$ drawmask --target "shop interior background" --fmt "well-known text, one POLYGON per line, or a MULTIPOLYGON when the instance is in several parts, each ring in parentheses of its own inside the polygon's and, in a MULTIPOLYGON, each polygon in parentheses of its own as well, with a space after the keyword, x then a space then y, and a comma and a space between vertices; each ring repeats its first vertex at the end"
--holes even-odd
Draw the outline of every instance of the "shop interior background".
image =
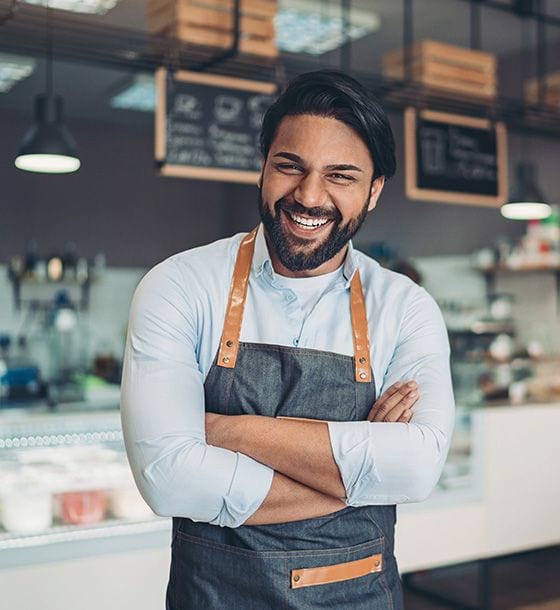
MULTIPOLYGON (((250 229, 258 222, 256 185, 158 176, 154 166, 154 111, 114 108, 113 99, 141 76, 149 79, 153 70, 133 54, 126 55, 128 39, 117 50, 102 28, 121 28, 137 48, 139 37, 148 46, 147 1, 120 0, 103 15, 79 14, 98 38, 98 50, 89 57, 75 40, 72 52, 57 27, 59 9, 53 9, 53 89, 64 98, 64 121, 77 142, 82 167, 71 175, 25 173, 14 166, 16 152, 33 119, 33 100, 45 87, 44 22, 38 11, 33 18, 34 35, 17 39, 10 28, 32 10, 26 3, 0 0, 0 77, 4 54, 31 59, 32 73, 0 95, 0 335, 10 336, 13 356, 20 336, 26 336, 26 354, 46 376, 66 358, 83 384, 81 398, 38 411, 37 420, 28 417, 30 404, 0 406, 0 473, 8 476, 16 440, 51 437, 64 449, 83 446, 120 452, 120 423, 118 417, 118 376, 123 352, 130 298, 146 270, 172 254, 250 229), (68 244, 95 269, 86 310, 76 309, 76 325, 66 355, 53 354, 53 322, 57 308, 18 308, 7 264, 33 247, 42 259, 62 255, 68 244), (55 438, 78 434, 67 446, 55 438)), ((407 607, 416 610, 452 607, 451 599, 461 598, 482 608, 560 608, 560 588, 552 582, 560 561, 560 523, 559 457, 552 434, 560 422, 560 261, 538 272, 497 274, 490 295, 488 277, 477 268, 480 262, 525 242, 529 223, 504 219, 497 208, 411 200, 405 194, 403 106, 386 101, 397 146, 398 170, 354 241, 358 248, 373 255, 390 252, 392 261, 405 261, 421 274, 422 283, 439 302, 450 331, 458 412, 455 444, 439 488, 425 505, 398 507, 403 574, 409 574, 407 607), (464 333, 480 321, 495 323, 503 332, 464 333), (418 582, 448 599, 440 603, 413 589, 418 582), (428 549, 430 532, 444 532, 443 541, 428 549), (489 594, 481 574, 491 578, 492 601, 479 601, 489 594), (492 402, 488 388, 498 391, 500 402, 492 402), (519 570, 528 576, 520 583, 519 570)), ((69 600, 83 598, 80 608, 161 608, 169 561, 169 523, 141 510, 118 518, 116 507, 95 523, 53 521, 45 531, 26 535, 0 528, 0 585, 11 608, 36 608, 39 593, 44 608, 66 608, 69 600)), ((472 41, 472 4, 466 0, 360 1, 347 2, 346 9, 376 16, 378 29, 317 56, 280 50, 279 58, 289 74, 332 66, 382 81, 382 55, 402 46, 404 10, 412 5, 414 40, 431 39, 468 48, 472 41)), ((516 3, 480 1, 479 48, 497 56, 500 106, 488 109, 488 116, 500 115, 509 100, 522 105, 524 80, 537 74, 537 21, 502 9, 516 3)), ((540 129, 526 120, 507 125, 510 182, 520 159, 529 159, 536 168, 538 183, 550 204, 560 204, 560 131, 540 129)), ((534 3, 557 23, 546 28, 546 68, 549 73, 560 72, 560 1, 534 3)), ((278 0, 279 10, 300 7, 318 15, 324 3, 343 9, 343 4, 278 0)), ((54 299, 55 288, 27 286, 26 299, 54 299)), ((99 474, 102 489, 113 474, 120 482, 121 459, 99 474)), ((68 286, 70 299, 80 299, 80 287, 68 286)), ((8 493, 0 491, 0 501, 9 506, 8 493)), ((560 103, 552 111, 560 114, 560 103)))

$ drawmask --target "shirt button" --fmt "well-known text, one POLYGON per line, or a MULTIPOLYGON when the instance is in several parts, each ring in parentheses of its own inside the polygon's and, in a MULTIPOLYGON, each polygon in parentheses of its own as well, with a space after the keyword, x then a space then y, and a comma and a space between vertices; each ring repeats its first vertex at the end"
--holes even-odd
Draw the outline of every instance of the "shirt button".
POLYGON ((298 346, 299 342, 300 341, 296 338, 293 339, 293 344, 294 346, 298 346))

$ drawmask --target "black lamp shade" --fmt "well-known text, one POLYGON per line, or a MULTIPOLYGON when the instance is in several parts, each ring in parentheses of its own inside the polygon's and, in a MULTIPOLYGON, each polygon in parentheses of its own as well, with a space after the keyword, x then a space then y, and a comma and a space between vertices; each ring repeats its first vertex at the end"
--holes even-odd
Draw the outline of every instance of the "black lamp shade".
POLYGON ((517 164, 516 171, 515 181, 510 192, 509 202, 502 206, 501 211, 502 215, 509 219, 523 220, 538 219, 542 219, 548 217, 551 212, 551 207, 546 203, 546 199, 538 185, 536 179, 536 170, 533 164, 521 162, 517 164))
POLYGON ((75 141, 62 122, 63 102, 60 96, 49 97, 45 95, 39 95, 35 100, 35 114, 36 122, 25 135, 16 158, 16 166, 23 170, 53 173, 65 173, 77 170, 80 165, 75 141))
POLYGON ((545 197, 537 184, 536 177, 536 170, 533 164, 519 162, 516 168, 516 180, 511 190, 509 200, 511 203, 524 202, 531 202, 540 203, 545 202, 545 197))

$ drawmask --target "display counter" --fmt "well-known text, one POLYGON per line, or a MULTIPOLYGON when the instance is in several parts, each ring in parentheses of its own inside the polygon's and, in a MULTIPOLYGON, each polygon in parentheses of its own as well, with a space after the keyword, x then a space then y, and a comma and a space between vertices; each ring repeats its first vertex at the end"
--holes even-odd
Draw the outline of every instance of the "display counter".
POLYGON ((140 496, 133 481, 124 450, 119 411, 115 407, 92 411, 87 403, 64 407, 65 412, 52 412, 40 405, 23 409, 11 409, 0 412, 0 556, 0 568, 66 560, 168 544, 170 527, 169 520, 156 517, 140 496))
MULTIPOLYGON (((470 475, 469 486, 441 493, 439 486, 429 499, 423 503, 399 505, 396 533, 396 554, 401 573, 439 567, 478 559, 494 557, 559 544, 560 536, 560 447, 558 441, 558 431, 560 424, 560 403, 482 407, 470 411, 471 428, 470 475)), ((448 463, 454 459, 451 451, 448 463)))
MULTIPOLYGON (((131 476, 126 464, 119 412, 115 409, 89 411, 84 406, 76 412, 50 413, 45 409, 0 411, 0 470, 2 474, 2 520, 8 505, 8 528, 0 529, 0 589, 13 610, 35 607, 69 610, 76 607, 71 592, 89 592, 80 602, 81 610, 130 607, 149 610, 163 605, 170 560, 170 520, 154 516, 138 495, 131 494, 131 476), (43 511, 42 519, 26 519, 24 498, 27 491, 38 494, 30 505, 43 511), (45 489, 50 494, 52 514, 45 513, 45 489), (14 472, 18 472, 20 484, 15 486, 14 472), (70 591, 62 597, 60 591, 70 591)), ((396 554, 401 574, 552 545, 560 542, 560 446, 556 440, 560 422, 560 403, 466 409, 458 407, 454 437, 446 466, 436 489, 426 502, 399 505, 396 532, 396 554)))

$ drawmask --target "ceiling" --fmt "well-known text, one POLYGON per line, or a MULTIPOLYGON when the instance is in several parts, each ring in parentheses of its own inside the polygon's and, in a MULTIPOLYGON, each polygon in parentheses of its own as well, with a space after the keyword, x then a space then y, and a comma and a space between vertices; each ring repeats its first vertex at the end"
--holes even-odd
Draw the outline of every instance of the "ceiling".
MULTIPOLYGON (((54 83, 56 92, 64 97, 68 119, 98 120, 126 124, 151 123, 151 117, 143 113, 111 109, 109 98, 127 83, 140 68, 133 60, 139 44, 148 45, 145 14, 147 2, 143 0, 121 0, 118 4, 104 16, 71 15, 73 23, 86 27, 99 52, 89 60, 80 57, 79 40, 74 42, 75 58, 56 59, 54 66, 54 83), (119 63, 105 60, 119 56, 123 60, 119 63), (104 56, 102 52, 106 47, 108 53, 104 56)), ((33 74, 13 87, 8 93, 0 93, 0 113, 4 116, 13 115, 26 116, 31 114, 32 99, 44 86, 44 68, 43 51, 44 31, 43 8, 33 7, 33 27, 21 30, 22 34, 14 35, 18 27, 29 24, 30 8, 18 1, 14 17, 0 26, 0 50, 22 53, 38 58, 33 74)), ((403 2, 392 0, 355 0, 351 2, 351 8, 376 12, 382 25, 378 31, 352 44, 351 51, 351 67, 359 72, 380 72, 381 57, 386 52, 402 45, 403 2)), ((435 38, 436 40, 469 46, 469 3, 463 0, 414 0, 414 38, 435 38)), ((519 52, 522 42, 525 48, 535 44, 534 27, 523 40, 520 19, 502 11, 484 7, 481 12, 481 47, 503 58, 519 52)), ((341 57, 338 50, 321 56, 314 65, 338 67, 341 57)), ((58 28, 69 15, 53 10, 55 39, 54 50, 56 57, 58 28)), ((560 39, 560 28, 548 27, 547 41, 553 47, 560 39)), ((549 2, 548 12, 560 18, 560 2, 549 2)), ((0 0, 0 19, 9 12, 10 0, 0 0)), ((549 65, 560 54, 549 52, 551 58, 549 65)), ((291 0, 278 0, 283 4, 289 4, 291 0)), ((319 7, 321 3, 317 0, 313 4, 319 7)))

